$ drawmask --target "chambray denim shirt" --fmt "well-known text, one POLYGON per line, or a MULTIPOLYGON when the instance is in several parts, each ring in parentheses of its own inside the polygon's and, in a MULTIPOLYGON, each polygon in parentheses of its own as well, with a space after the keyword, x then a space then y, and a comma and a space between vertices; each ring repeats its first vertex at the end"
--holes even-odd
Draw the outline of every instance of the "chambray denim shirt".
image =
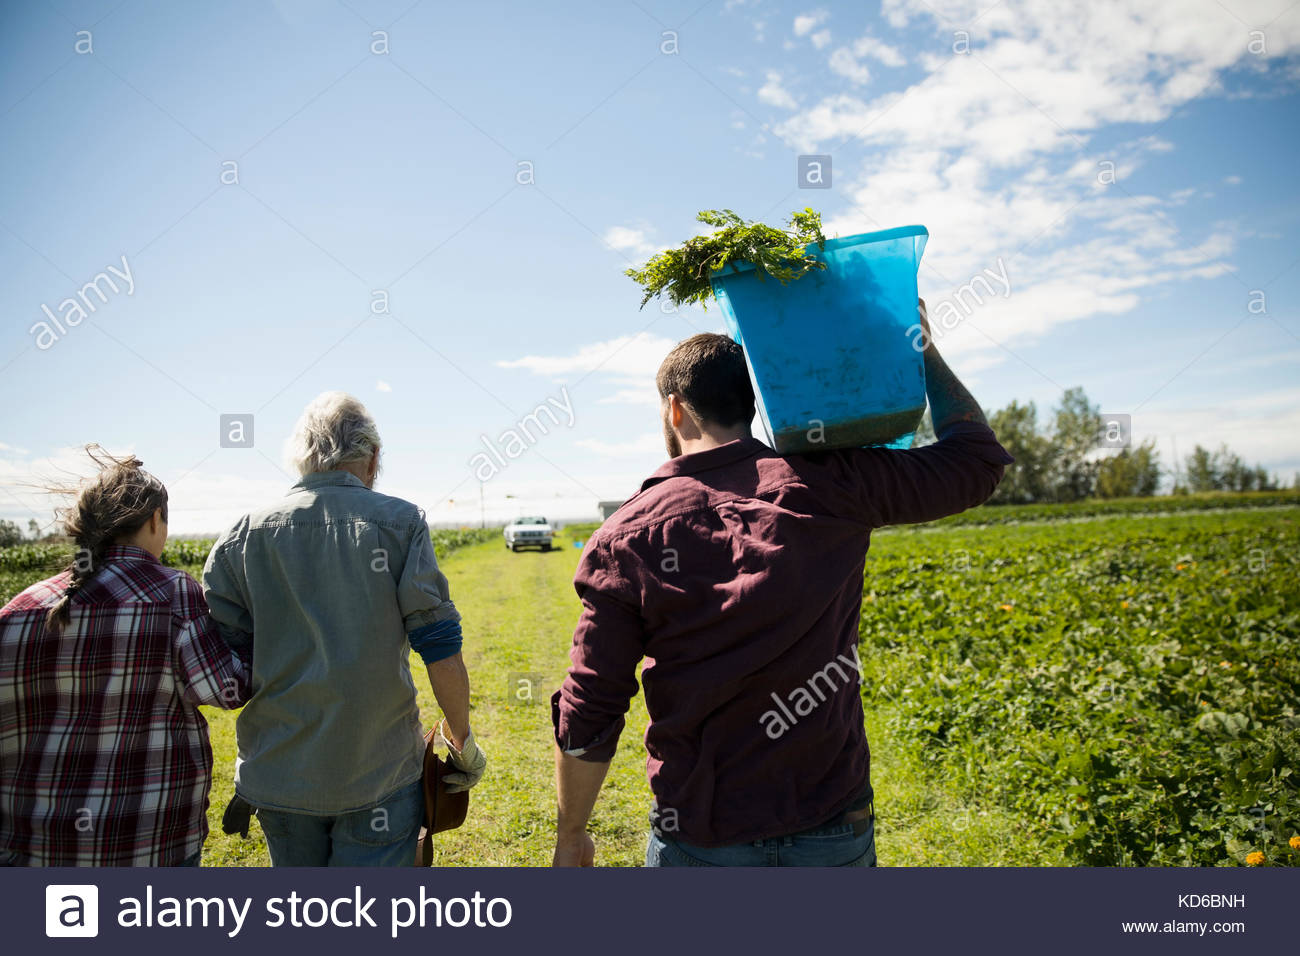
POLYGON ((367 489, 359 479, 344 470, 310 474, 293 487, 282 502, 244 517, 219 539, 208 557, 203 576, 205 598, 226 642, 235 647, 253 645, 252 695, 237 719, 236 792, 253 805, 329 816, 372 806, 422 775, 423 737, 409 661, 408 633, 439 622, 460 620, 438 566, 425 519, 415 504, 367 489))

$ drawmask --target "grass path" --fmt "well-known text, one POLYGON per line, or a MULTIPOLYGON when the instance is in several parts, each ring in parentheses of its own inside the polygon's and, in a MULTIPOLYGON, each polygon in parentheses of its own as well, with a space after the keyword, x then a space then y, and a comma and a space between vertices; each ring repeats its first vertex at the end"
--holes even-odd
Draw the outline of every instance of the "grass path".
MULTIPOLYGON (((471 722, 490 760, 488 773, 472 794, 470 816, 464 826, 435 840, 438 866, 540 866, 549 864, 554 835, 554 781, 549 696, 562 680, 580 606, 571 584, 579 553, 571 531, 557 538, 558 551, 513 553, 496 542, 460 549, 441 563, 465 623, 465 655, 472 686, 471 722)), ((878 850, 881 865, 991 865, 1059 862, 1017 842, 1014 821, 967 798, 927 774, 916 755, 887 738, 887 713, 868 713, 867 729, 873 752, 873 781, 877 790, 878 850)), ((643 736, 647 718, 641 695, 632 701, 627 725, 592 823, 599 865, 633 866, 643 862, 650 794, 645 778, 643 736)), ((267 865, 269 861, 256 821, 247 840, 220 833, 220 814, 231 794, 234 750, 234 715, 208 709, 216 758, 209 836, 203 865, 267 865)), ((415 666, 420 706, 428 728, 439 716, 421 666, 415 666)))
MULTIPOLYGON (((548 553, 529 551, 514 554, 498 544, 481 545, 450 556, 444 569, 465 622, 465 654, 473 691, 471 721, 490 759, 489 773, 473 792, 471 815, 464 828, 439 840, 437 862, 441 865, 546 865, 553 849, 554 797, 550 694, 562 681, 579 606, 571 581, 579 552, 570 536, 560 536, 558 550, 548 553)), ((641 861, 650 796, 644 777, 641 737, 647 719, 640 696, 634 703, 593 831, 603 864, 630 865, 641 861)), ((435 709, 427 688, 421 694, 421 709, 430 716, 435 709)))

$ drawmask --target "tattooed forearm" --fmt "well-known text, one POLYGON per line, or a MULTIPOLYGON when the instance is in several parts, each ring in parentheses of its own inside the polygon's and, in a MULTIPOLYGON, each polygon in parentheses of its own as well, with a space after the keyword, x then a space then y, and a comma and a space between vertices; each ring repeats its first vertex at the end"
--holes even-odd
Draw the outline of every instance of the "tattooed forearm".
POLYGON ((959 421, 971 421, 987 425, 986 419, 978 403, 957 378, 940 355, 931 340, 927 345, 924 353, 927 395, 931 409, 931 417, 935 432, 940 434, 946 425, 959 421))

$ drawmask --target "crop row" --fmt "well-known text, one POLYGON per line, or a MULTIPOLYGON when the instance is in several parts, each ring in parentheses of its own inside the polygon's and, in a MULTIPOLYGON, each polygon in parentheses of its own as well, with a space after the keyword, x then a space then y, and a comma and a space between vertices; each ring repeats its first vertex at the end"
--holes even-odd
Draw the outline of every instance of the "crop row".
POLYGON ((1188 494, 1108 499, 1096 498, 1070 502, 1017 505, 986 505, 930 523, 924 527, 955 527, 971 525, 990 525, 1123 515, 1133 516, 1232 509, 1291 507, 1300 506, 1300 489, 1262 492, 1188 494))
POLYGON ((1113 522, 937 530, 927 535, 878 535, 871 549, 861 627, 864 706, 889 714, 889 730, 917 742, 926 760, 966 791, 974 806, 993 803, 1026 821, 1027 837, 1061 842, 1068 860, 1087 865, 1233 865, 1257 850, 1271 863, 1296 863, 1300 855, 1287 844, 1300 827, 1300 508, 1113 522))

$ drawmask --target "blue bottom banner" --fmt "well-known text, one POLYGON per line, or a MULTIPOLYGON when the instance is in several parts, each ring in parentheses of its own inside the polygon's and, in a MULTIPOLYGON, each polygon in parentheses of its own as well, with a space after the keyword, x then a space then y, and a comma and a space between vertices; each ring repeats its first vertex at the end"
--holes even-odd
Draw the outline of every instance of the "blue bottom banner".
POLYGON ((5 918, 4 949, 12 954, 47 948, 99 950, 99 945, 54 940, 95 940, 120 953, 282 952, 284 946, 313 946, 313 953, 354 953, 357 946, 429 951, 445 946, 476 955, 567 949, 635 954, 734 953, 821 950, 867 952, 880 945, 930 953, 942 946, 996 945, 1001 952, 1227 952, 1231 947, 1271 945, 1295 951, 1300 871, 1209 869, 853 869, 620 870, 466 869, 179 869, 19 870, 0 870, 0 897, 5 918))

